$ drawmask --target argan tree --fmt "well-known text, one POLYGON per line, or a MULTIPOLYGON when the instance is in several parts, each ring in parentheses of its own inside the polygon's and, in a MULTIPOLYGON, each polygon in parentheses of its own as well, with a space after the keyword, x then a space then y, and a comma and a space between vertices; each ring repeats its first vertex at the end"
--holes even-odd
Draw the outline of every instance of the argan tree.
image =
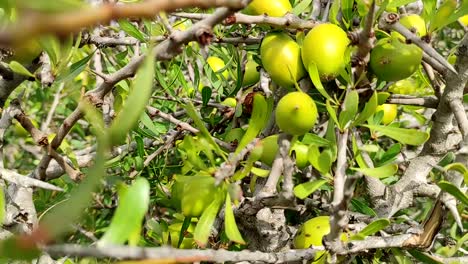
POLYGON ((10 263, 95 263, 121 261, 138 263, 217 262, 285 263, 468 263, 468 194, 468 120, 467 116, 468 44, 468 2, 451 0, 252 0, 87 0, 6 0, 0 1, 0 108, 0 261, 10 263))

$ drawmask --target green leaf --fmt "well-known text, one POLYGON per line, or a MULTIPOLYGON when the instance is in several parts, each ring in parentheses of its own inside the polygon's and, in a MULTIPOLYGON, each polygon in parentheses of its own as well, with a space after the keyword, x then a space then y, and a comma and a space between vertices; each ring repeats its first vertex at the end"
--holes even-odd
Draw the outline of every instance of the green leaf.
POLYGON ((337 19, 338 14, 340 10, 341 2, 341 0, 334 0, 330 8, 329 15, 329 21, 334 24, 339 25, 340 23, 337 19))
POLYGON ((401 143, 409 145, 417 146, 421 145, 426 142, 429 137, 429 133, 420 131, 415 129, 410 129, 394 127, 390 126, 368 125, 364 125, 364 126, 376 131, 401 143))
POLYGON ((357 113, 358 109, 359 99, 359 95, 357 91, 355 90, 351 90, 351 91, 347 93, 346 97, 343 103, 343 110, 349 111, 353 116, 357 113))
POLYGON ((201 134, 208 142, 213 148, 217 154, 224 157, 225 156, 224 152, 220 149, 219 145, 216 143, 208 130, 205 126, 204 123, 199 115, 197 111, 191 102, 188 102, 185 106, 186 111, 189 116, 194 122, 196 126, 199 130, 201 134))
POLYGON ((458 172, 464 176, 465 185, 466 184, 468 184, 468 170, 464 165, 463 163, 453 163, 444 167, 445 171, 454 170, 458 172))
POLYGON ((246 244, 246 243, 243 239, 237 226, 232 208, 230 195, 228 191, 227 194, 225 202, 225 231, 227 236, 230 240, 240 244, 246 244))
POLYGON ((351 198, 351 203, 354 208, 357 212, 371 216, 377 216, 376 212, 371 208, 370 207, 359 200, 353 198, 352 200, 351 198))
POLYGON ((270 172, 271 171, 259 168, 253 167, 251 169, 251 173, 259 177, 260 177, 264 178, 268 176, 270 172))
POLYGON ((259 93, 255 93, 253 101, 253 107, 252 114, 249 121, 249 125, 247 130, 237 146, 235 153, 238 153, 254 139, 263 129, 266 125, 269 119, 271 112, 269 110, 269 106, 267 101, 263 95, 259 93))
MULTIPOLYGON (((328 100, 333 101, 333 100, 326 91, 324 87, 321 82, 319 74, 317 67, 315 63, 311 62, 308 69, 309 75, 312 81, 312 82, 321 95, 325 97, 328 100)), ((333 1, 336 2, 338 1, 333 1)))
POLYGON ((68 199, 54 207, 45 214, 42 220, 42 223, 49 232, 50 237, 54 238, 65 233, 70 231, 71 227, 70 223, 75 223, 84 212, 87 207, 92 204, 93 192, 99 185, 105 174, 105 169, 104 165, 106 160, 105 155, 108 149, 105 141, 100 142, 98 137, 98 145, 95 158, 94 159, 94 164, 88 171, 86 176, 79 186, 75 187, 71 192, 68 199))
POLYGON ((134 25, 127 20, 119 20, 118 22, 120 26, 120 28, 124 31, 129 35, 139 40, 140 41, 145 42, 145 37, 141 32, 141 31, 137 29, 134 25))
POLYGON ((312 2, 312 0, 302 0, 294 7, 293 12, 297 16, 301 14, 309 7, 312 2))
POLYGON ((367 176, 373 177, 376 178, 385 178, 391 176, 392 176, 396 173, 398 169, 398 165, 396 164, 389 164, 387 165, 375 168, 350 168, 352 169, 360 172, 367 176))
POLYGON ((330 101, 331 100, 327 100, 326 103, 326 108, 332 119, 341 131, 341 129, 340 124, 337 117, 336 113, 336 109, 335 108, 331 106, 330 101))
POLYGON ((372 235, 376 233, 390 225, 390 221, 389 220, 385 218, 381 218, 374 221, 369 224, 363 229, 358 233, 352 236, 350 240, 361 240, 368 236, 372 235))
POLYGON ((417 250, 412 249, 407 251, 416 259, 420 261, 422 262, 420 263, 431 264, 441 264, 443 263, 439 261, 433 257, 427 254, 417 250))
POLYGON ((311 164, 315 168, 321 173, 323 174, 327 174, 330 170, 331 166, 333 162, 333 157, 331 149, 327 149, 323 150, 320 154, 318 147, 314 145, 310 145, 309 147, 308 154, 308 159, 311 164))
POLYGON ((14 72, 21 75, 28 76, 34 78, 36 77, 27 69, 21 64, 19 62, 15 61, 11 61, 9 64, 9 68, 14 72))
POLYGON ((157 136, 166 132, 165 129, 161 129, 161 127, 156 126, 146 112, 143 112, 142 116, 141 116, 140 120, 144 126, 150 130, 156 136, 157 136))
POLYGON ((379 92, 377 93, 378 99, 378 105, 384 104, 388 98, 389 96, 390 98, 390 93, 386 92, 379 92))
POLYGON ((445 0, 438 9, 434 16, 431 19, 428 32, 433 32, 455 21, 456 21, 456 19, 452 21, 452 20, 448 19, 454 12, 456 8, 457 4, 457 0, 445 0))
POLYGON ((198 245, 200 247, 204 248, 208 242, 209 236, 211 232, 211 229, 218 213, 220 207, 223 201, 222 200, 223 196, 220 195, 216 197, 214 201, 204 210, 195 228, 194 233, 194 239, 198 245))
POLYGON ((330 146, 331 144, 331 142, 330 141, 315 134, 311 133, 306 133, 303 137, 301 141, 303 144, 308 145, 312 144, 318 146, 324 147, 325 146, 330 146))
POLYGON ((79 61, 72 64, 69 68, 69 70, 67 70, 63 73, 62 73, 56 78, 56 82, 65 82, 73 79, 81 73, 87 66, 89 61, 90 61, 94 54, 94 52, 79 61))
POLYGON ((296 197, 300 199, 304 199, 308 196, 314 192, 327 182, 326 180, 314 180, 316 181, 311 181, 304 183, 298 185, 294 187, 294 190, 293 190, 296 197))
POLYGON ((201 92, 202 98, 203 107, 204 106, 206 106, 211 98, 212 92, 211 88, 210 88, 206 86, 204 87, 203 87, 201 92))
POLYGON ((358 116, 354 122, 354 126, 359 125, 364 122, 374 114, 378 105, 378 96, 376 92, 375 91, 369 100, 365 105, 363 110, 360 112, 358 116))
POLYGON ((39 39, 39 42, 41 46, 47 54, 48 55, 52 65, 57 65, 58 62, 61 54, 60 45, 60 43, 56 36, 46 36, 39 39))
POLYGON ((129 238, 133 231, 141 229, 142 222, 149 206, 150 198, 150 186, 148 181, 144 178, 138 178, 119 198, 119 204, 113 216, 109 227, 104 235, 98 243, 99 246, 110 245, 123 245, 129 238))
POLYGON ((397 8, 401 6, 406 6, 406 5, 417 1, 415 0, 393 0, 388 3, 387 8, 397 8))
POLYGON ((447 181, 440 181, 438 184, 438 185, 441 189, 442 190, 450 194, 460 201, 466 205, 468 205, 468 196, 459 189, 458 187, 447 181))
POLYGON ((378 163, 378 166, 382 166, 390 162, 392 162, 396 159, 397 155, 401 152, 401 147, 403 146, 399 143, 395 144, 394 144, 383 154, 378 163))
POLYGON ((154 73, 154 61, 153 52, 149 52, 147 57, 137 72, 136 77, 132 84, 132 88, 121 111, 114 120, 109 130, 111 140, 114 145, 122 142, 131 129, 135 127, 142 114, 145 110, 147 104, 150 98, 152 92, 154 73))

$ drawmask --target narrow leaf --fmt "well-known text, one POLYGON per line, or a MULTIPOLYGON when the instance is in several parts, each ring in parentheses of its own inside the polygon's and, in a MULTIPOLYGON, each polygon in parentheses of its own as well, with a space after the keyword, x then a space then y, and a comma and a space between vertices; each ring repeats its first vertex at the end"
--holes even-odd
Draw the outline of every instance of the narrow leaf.
POLYGON ((9 68, 14 72, 18 74, 27 76, 35 78, 35 76, 27 69, 21 64, 19 62, 15 61, 11 61, 9 64, 9 68))
POLYGON ((208 241, 211 231, 213 224, 218 213, 220 207, 222 203, 222 196, 218 196, 204 211, 197 224, 194 231, 194 239, 200 247, 205 247, 208 241))
POLYGON ((389 126, 369 125, 363 125, 371 129, 380 132, 380 133, 404 144, 416 146, 422 145, 429 138, 429 134, 427 132, 423 132, 415 129, 410 129, 394 127, 389 126))
POLYGON ((227 192, 227 194, 225 202, 225 231, 227 236, 230 240, 240 244, 246 244, 242 237, 242 236, 237 226, 232 208, 231 202, 231 198, 229 192, 227 192))
POLYGON ((356 239, 362 239, 366 237, 374 234, 385 228, 390 225, 390 221, 389 220, 385 218, 381 218, 374 221, 368 225, 357 234, 351 237, 351 240, 356 239))
POLYGON ((356 199, 351 199, 351 203, 354 208, 357 212, 371 216, 377 216, 376 212, 371 208, 367 205, 360 201, 356 199))
POLYGON ((69 68, 69 69, 62 73, 56 78, 56 82, 65 82, 73 79, 77 76, 86 68, 89 61, 90 61, 94 54, 94 52, 79 61, 72 64, 69 68))
POLYGON ((333 101, 333 100, 326 91, 324 87, 321 82, 319 74, 317 67, 315 63, 311 62, 308 69, 309 75, 312 81, 312 82, 321 95, 325 97, 327 99, 331 101, 333 101))
POLYGON ((468 196, 459 189, 458 187, 447 181, 440 181, 438 184, 439 187, 444 191, 450 194, 463 203, 468 206, 468 196))
POLYGON ((304 183, 298 185, 294 187, 294 190, 293 190, 296 197, 300 199, 304 199, 308 196, 314 192, 327 182, 326 180, 314 180, 316 181, 311 181, 304 183))
POLYGON ((148 182, 145 178, 138 178, 120 198, 119 204, 114 214, 109 227, 104 235, 100 240, 98 244, 99 246, 110 245, 122 245, 127 241, 134 230, 141 228, 142 221, 149 207, 150 193, 150 186, 148 182))
POLYGON ((364 122, 374 114, 378 105, 378 96, 376 92, 374 92, 374 93, 369 100, 365 105, 363 110, 360 112, 358 116, 354 122, 354 125, 358 125, 364 122))
POLYGON ((396 173, 398 169, 398 165, 396 164, 389 164, 387 165, 375 168, 352 168, 352 169, 360 172, 367 176, 373 177, 376 178, 385 178, 391 176, 392 176, 396 173))
POLYGON ((123 30, 129 35, 143 42, 145 41, 145 37, 141 32, 141 31, 137 29, 134 25, 127 20, 119 20, 118 22, 122 30, 123 30))
POLYGON ((154 75, 154 59, 151 51, 138 71, 132 86, 133 87, 128 96, 122 110, 113 122, 110 128, 110 138, 113 144, 121 143, 125 138, 129 131, 134 128, 142 114, 143 113, 152 93, 152 87, 154 75))
POLYGON ((249 121, 249 125, 247 130, 244 135, 240 141, 236 151, 237 154, 254 139, 263 129, 266 125, 269 119, 271 112, 268 111, 269 107, 267 101, 263 95, 259 93, 255 93, 253 101, 253 108, 251 117, 249 121))

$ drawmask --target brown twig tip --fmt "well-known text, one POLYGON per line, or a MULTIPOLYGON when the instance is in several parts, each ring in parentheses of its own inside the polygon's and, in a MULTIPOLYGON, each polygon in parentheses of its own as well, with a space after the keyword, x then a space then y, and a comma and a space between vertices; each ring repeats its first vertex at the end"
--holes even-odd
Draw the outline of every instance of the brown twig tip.
POLYGON ((211 30, 207 28, 202 28, 196 33, 197 41, 203 46, 205 46, 210 44, 211 43, 214 36, 211 30))
POLYGON ((236 23, 236 19, 237 20, 235 15, 230 15, 232 16, 228 16, 224 21, 224 24, 229 25, 236 23))
POLYGON ((393 24, 399 21, 399 15, 395 13, 388 13, 385 17, 385 19, 384 19, 387 24, 393 24))

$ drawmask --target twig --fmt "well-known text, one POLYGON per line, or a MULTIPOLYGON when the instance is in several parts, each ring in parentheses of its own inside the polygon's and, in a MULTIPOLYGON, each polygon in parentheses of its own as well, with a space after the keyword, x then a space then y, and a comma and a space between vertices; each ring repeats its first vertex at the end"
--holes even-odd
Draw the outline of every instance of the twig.
POLYGON ((279 150, 276 154, 275 158, 273 162, 271 170, 266 183, 263 187, 261 191, 257 194, 257 198, 261 199, 265 197, 271 196, 276 193, 277 185, 279 181, 281 175, 284 169, 284 162, 281 153, 285 151, 288 152, 290 144, 288 144, 289 142, 282 142, 285 141, 289 141, 291 137, 284 133, 279 135, 278 140, 279 150))
POLYGON ((11 170, 5 169, 1 168, 3 169, 0 169, 0 178, 1 178, 9 182, 13 183, 22 187, 36 187, 48 190, 57 191, 63 192, 64 190, 61 188, 51 184, 19 174, 16 172, 11 170))
POLYGON ((49 126, 51 122, 56 109, 60 102, 61 97, 61 93, 65 86, 65 83, 61 83, 54 96, 54 99, 51 106, 46 118, 46 119, 41 125, 41 130, 43 131, 47 131, 49 130, 49 126))
POLYGON ((337 145, 337 155, 336 168, 334 178, 333 200, 330 209, 330 232, 325 239, 329 242, 329 246, 332 252, 337 252, 341 244, 340 235, 347 224, 348 220, 346 214, 347 210, 345 196, 347 182, 346 170, 348 166, 347 161, 347 143, 349 130, 346 129, 339 134, 337 145))
MULTIPOLYGON (((172 133, 165 141, 164 145, 159 147, 158 149, 146 157, 143 164, 144 167, 148 167, 152 160, 153 160, 158 156, 165 150, 169 148, 173 143, 182 133, 181 131, 172 131, 172 133)), ((129 175, 130 178, 134 178, 138 173, 137 169, 133 169, 133 170, 129 175)))
POLYGON ((437 97, 433 96, 417 97, 418 96, 404 95, 394 94, 387 98, 386 104, 387 103, 391 104, 410 105, 417 106, 421 106, 429 108, 437 108, 439 101, 437 97))
MULTIPOLYGON (((295 15, 291 13, 288 13, 282 17, 272 17, 264 15, 254 16, 237 13, 224 21, 225 24, 264 24, 273 26, 278 27, 286 27, 289 29, 310 29, 319 23, 312 20, 304 20, 295 15)), ((189 13, 184 13, 180 12, 170 14, 178 17, 198 20, 205 19, 209 16, 209 14, 189 13)))
POLYGON ((168 262, 198 262, 202 261, 217 262, 234 262, 247 261, 269 263, 280 263, 303 260, 309 260, 314 258, 317 249, 292 250, 283 252, 262 252, 256 251, 254 252, 245 250, 241 251, 229 251, 222 249, 215 250, 211 249, 202 250, 198 249, 177 249, 168 247, 150 248, 143 248, 123 246, 117 246, 89 247, 78 245, 67 244, 63 245, 55 245, 42 248, 51 255, 59 257, 65 255, 77 257, 89 257, 104 258, 141 260, 146 259, 165 260, 168 262))
POLYGON ((453 112, 458 124, 458 126, 464 138, 468 137, 468 120, 466 112, 462 100, 453 100, 450 102, 450 106, 453 111, 453 112))
POLYGON ((153 18, 159 11, 173 11, 180 8, 197 7, 205 8, 216 7, 228 7, 234 10, 238 10, 242 8, 246 5, 247 0, 153 0, 124 5, 106 4, 98 6, 84 8, 68 12, 64 12, 53 15, 46 13, 26 16, 18 19, 18 23, 14 24, 0 32, 0 45, 12 45, 26 41, 37 36, 46 34, 65 35, 82 30, 80 29, 98 24, 106 24, 113 20, 133 17, 148 18, 153 18))
POLYGON ((238 165, 244 158, 244 157, 252 151, 260 141, 256 138, 246 146, 238 153, 231 153, 227 161, 223 162, 215 173, 214 176, 216 180, 216 185, 220 184, 223 180, 230 177, 234 174, 236 169, 238 165))

